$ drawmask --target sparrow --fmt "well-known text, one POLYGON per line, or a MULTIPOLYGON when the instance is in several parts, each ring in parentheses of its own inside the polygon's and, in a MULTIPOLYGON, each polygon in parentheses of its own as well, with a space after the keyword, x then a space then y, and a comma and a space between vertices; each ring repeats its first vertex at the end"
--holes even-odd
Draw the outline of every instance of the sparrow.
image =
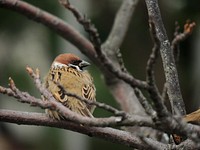
MULTIPOLYGON (((96 90, 94 85, 92 76, 88 73, 89 72, 83 69, 91 64, 89 64, 89 63, 83 60, 82 60, 77 56, 73 54, 69 53, 64 53, 66 54, 61 54, 57 56, 53 62, 47 75, 45 79, 45 86, 52 94, 57 101, 61 103, 72 111, 77 113, 83 116, 92 117, 94 116, 92 114, 96 106, 92 105, 89 105, 85 103, 74 97, 69 96, 65 94, 64 95, 63 89, 66 91, 77 95, 91 101, 96 101, 96 90)), ((56 111, 51 111, 53 110, 46 109, 45 111, 51 119, 52 118, 59 120, 63 120, 66 118, 60 114, 56 111)), ((46 99, 44 98, 44 100, 48 100, 46 99)))

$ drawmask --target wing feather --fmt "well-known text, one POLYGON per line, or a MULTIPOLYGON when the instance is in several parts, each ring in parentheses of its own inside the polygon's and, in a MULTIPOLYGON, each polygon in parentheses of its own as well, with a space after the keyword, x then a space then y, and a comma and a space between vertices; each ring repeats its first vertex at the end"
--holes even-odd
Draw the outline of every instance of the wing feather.
MULTIPOLYGON (((96 95, 95 96, 96 91, 95 88, 93 84, 88 84, 90 85, 84 85, 82 89, 82 93, 84 98, 88 100, 95 101, 96 101, 96 97, 95 99, 96 95)), ((93 105, 87 105, 88 110, 89 110, 92 114, 95 108, 95 106, 93 105)))

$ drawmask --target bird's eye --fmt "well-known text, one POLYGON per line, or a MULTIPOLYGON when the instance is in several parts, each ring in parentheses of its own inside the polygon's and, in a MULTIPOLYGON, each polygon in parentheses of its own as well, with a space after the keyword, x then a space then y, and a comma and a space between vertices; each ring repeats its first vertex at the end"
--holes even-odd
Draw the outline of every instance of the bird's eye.
POLYGON ((71 61, 69 65, 71 67, 79 71, 82 71, 82 68, 78 65, 83 61, 79 60, 74 60, 76 61, 71 61))
POLYGON ((81 60, 75 60, 71 62, 70 63, 74 65, 79 66, 79 65, 81 62, 81 60))

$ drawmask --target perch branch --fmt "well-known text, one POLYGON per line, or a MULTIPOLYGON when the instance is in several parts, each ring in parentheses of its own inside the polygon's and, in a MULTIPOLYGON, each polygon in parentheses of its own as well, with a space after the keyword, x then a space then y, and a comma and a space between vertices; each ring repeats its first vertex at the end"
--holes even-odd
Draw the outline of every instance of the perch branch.
MULTIPOLYGON (((23 125, 29 125, 46 126, 53 127, 70 130, 84 134, 85 134, 92 137, 96 137, 116 143, 119 143, 126 146, 140 149, 144 149, 148 150, 150 147, 141 140, 136 136, 125 131, 121 131, 117 129, 109 128, 92 127, 76 124, 72 122, 66 121, 59 121, 52 119, 48 118, 46 115, 39 113, 32 113, 15 111, 5 110, 0 110, 0 121, 8 122, 23 125)), ((146 142, 157 146, 157 148, 163 149, 167 149, 167 144, 163 144, 154 140, 149 138, 145 138, 146 142)))
POLYGON ((47 108, 53 110, 55 110, 62 114, 66 119, 79 124, 94 126, 121 126, 132 126, 137 124, 138 125, 151 126, 149 127, 155 126, 151 123, 150 119, 143 122, 139 116, 136 116, 136 118, 133 118, 133 116, 127 115, 127 116, 123 121, 123 117, 118 117, 98 118, 94 118, 84 117, 71 111, 60 103, 56 101, 50 92, 45 88, 43 86, 39 78, 39 69, 38 71, 37 69, 35 74, 32 69, 28 67, 27 66, 27 70, 33 78, 35 78, 34 82, 35 82, 36 87, 40 90, 41 94, 48 98, 49 101, 43 101, 39 99, 37 99, 30 95, 26 92, 22 92, 16 88, 16 87, 13 80, 11 78, 10 81, 10 88, 8 88, 0 87, 0 92, 16 98, 21 102, 27 103, 32 105, 33 106, 38 106, 42 108, 47 108))
POLYGON ((40 99, 38 99, 30 95, 29 93, 25 92, 21 92, 15 85, 14 81, 11 78, 10 80, 10 88, 5 88, 0 86, 0 93, 2 93, 16 98, 19 102, 26 103, 30 104, 31 106, 35 106, 43 108, 43 109, 47 108, 53 110, 55 110, 62 114, 66 119, 67 120, 74 122, 78 124, 93 126, 103 126, 101 127, 110 126, 122 126, 126 125, 130 126, 134 125, 134 124, 147 126, 151 127, 155 126, 152 123, 150 117, 149 119, 146 117, 134 116, 136 117, 130 116, 128 117, 122 121, 120 117, 97 118, 94 118, 84 117, 78 114, 71 111, 60 103, 56 101, 48 91, 43 91, 45 90, 41 88, 41 94, 42 94, 46 97, 48 97, 49 101, 44 101, 40 99))
MULTIPOLYGON (((79 125, 81 124, 85 126, 99 126, 103 127, 108 126, 134 126, 132 125, 145 126, 152 127, 156 129, 164 130, 167 132, 174 132, 178 134, 185 135, 189 135, 189 137, 193 139, 197 138, 199 134, 198 130, 192 130, 185 125, 187 124, 178 124, 178 125, 172 120, 169 122, 171 123, 169 127, 164 124, 163 125, 158 127, 153 124, 149 118, 133 115, 129 118, 122 120, 122 121, 115 117, 103 118, 90 118, 81 116, 71 111, 65 107, 61 104, 52 99, 50 99, 46 102, 41 100, 35 99, 30 97, 28 93, 19 91, 16 87, 13 80, 11 78, 10 81, 10 88, 6 88, 0 87, 0 92, 7 95, 16 97, 18 99, 22 99, 22 102, 24 102, 34 105, 32 106, 37 106, 50 109, 55 110, 66 116, 66 119, 71 121, 79 125)), ((43 95, 48 97, 43 91, 42 93, 43 95)), ((4 119, 8 119, 9 118, 1 117, 4 119)), ((165 118, 166 120, 168 119, 169 120, 171 118, 165 118)), ((0 116, 2 115, 0 112, 0 116)), ((17 120, 12 120, 15 121, 17 120)))

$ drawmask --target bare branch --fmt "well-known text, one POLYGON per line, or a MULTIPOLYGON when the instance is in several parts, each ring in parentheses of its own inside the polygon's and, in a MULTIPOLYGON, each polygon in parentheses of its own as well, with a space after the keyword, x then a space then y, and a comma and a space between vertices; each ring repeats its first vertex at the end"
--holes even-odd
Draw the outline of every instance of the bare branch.
POLYGON ((96 51, 97 55, 101 62, 105 67, 119 78, 123 80, 129 84, 131 84, 131 86, 135 87, 144 88, 148 88, 145 86, 147 86, 145 82, 143 81, 138 80, 133 77, 132 76, 128 74, 123 72, 115 67, 111 61, 105 54, 102 50, 101 47, 101 42, 99 38, 99 35, 96 28, 91 23, 88 19, 83 17, 78 10, 73 7, 69 2, 65 3, 61 3, 74 14, 76 15, 74 16, 78 18, 77 19, 84 27, 88 33, 96 51))
MULTIPOLYGON (((153 124, 149 119, 150 118, 133 115, 121 121, 118 117, 100 118, 94 118, 84 117, 77 114, 71 111, 65 107, 61 104, 52 99, 51 100, 46 102, 41 100, 38 101, 38 99, 30 98, 28 93, 24 92, 20 92, 15 86, 14 81, 10 79, 10 89, 6 91, 6 88, 0 87, 0 92, 6 94, 10 96, 14 96, 19 99, 20 99, 24 100, 21 102, 25 102, 30 104, 34 104, 34 106, 39 106, 43 108, 46 108, 58 111, 60 113, 65 116, 66 116, 66 119, 78 124, 78 125, 82 124, 83 125, 102 127, 109 126, 131 126, 135 125, 142 126, 147 126, 162 130, 165 129, 165 131, 170 132, 174 132, 178 134, 188 135, 189 137, 193 139, 197 142, 196 140, 199 135, 198 130, 199 132, 199 128, 195 129, 193 129, 186 125, 185 123, 181 122, 181 124, 177 124, 173 119, 169 117, 167 118, 166 116, 166 122, 170 122, 170 124, 162 124, 162 126, 158 127, 153 124)), ((5 119, 5 116, 1 118, 5 119)), ((45 94, 44 92, 41 94, 45 94)), ((1 112, 0 115, 1 117, 1 112)), ((27 120, 26 118, 25 121, 27 120)), ((15 121, 17 120, 12 120, 15 121)))
POLYGON ((108 37, 104 44, 102 46, 103 51, 104 51, 109 58, 113 58, 112 59, 113 64, 116 64, 115 67, 120 67, 122 71, 126 72, 126 69, 123 62, 122 55, 120 51, 120 47, 123 41, 128 29, 132 16, 132 15, 135 10, 135 8, 139 1, 137 0, 124 0, 126 1, 122 1, 122 3, 115 17, 115 19, 112 28, 108 37), (118 60, 115 60, 116 59, 118 60))
POLYGON ((154 46, 152 50, 152 53, 151 53, 149 58, 147 62, 147 68, 146 66, 147 74, 146 72, 147 76, 147 83, 150 85, 155 86, 154 72, 153 68, 154 70, 154 66, 156 62, 156 58, 157 59, 160 47, 160 43, 157 37, 154 22, 153 24, 152 20, 149 20, 150 31, 152 40, 153 40, 154 46))
POLYGON ((152 52, 150 56, 148 61, 147 62, 147 66, 146 68, 147 72, 146 79, 148 84, 150 88, 148 90, 149 93, 152 100, 153 100, 155 107, 155 109, 158 115, 158 117, 165 117, 169 115, 168 111, 164 104, 161 96, 155 82, 154 71, 154 67, 156 60, 158 56, 158 54, 160 47, 160 42, 156 34, 156 30, 154 22, 153 22, 150 17, 149 21, 150 31, 152 39, 154 43, 154 48, 153 46, 152 52))
POLYGON ((135 87, 135 91, 134 89, 136 95, 137 95, 138 98, 140 102, 144 108, 147 114, 151 116, 153 120, 157 119, 157 112, 155 111, 154 110, 150 104, 144 96, 141 91, 136 88, 135 87))
POLYGON ((132 15, 135 10, 135 8, 139 1, 137 0, 124 0, 126 1, 122 1, 122 3, 116 15, 112 29, 105 43, 104 44, 104 48, 111 51, 111 52, 108 53, 115 53, 113 54, 114 56, 116 52, 120 47, 123 41, 128 29, 132 16, 132 15))
POLYGON ((79 23, 84 26, 85 31, 89 33, 90 40, 91 40, 95 49, 97 49, 97 47, 101 47, 101 41, 99 37, 99 34, 96 28, 91 22, 91 21, 84 16, 82 16, 82 15, 74 6, 70 4, 69 0, 59 0, 60 3, 66 8, 71 11, 76 18, 79 23))
MULTIPOLYGON (((141 149, 149 149, 149 146, 142 141, 136 136, 125 131, 121 131, 116 129, 110 128, 91 127, 83 125, 76 124, 72 122, 66 121, 59 121, 52 119, 48 118, 46 115, 39 113, 31 113, 15 111, 5 110, 0 110, 0 121, 2 121, 24 125, 29 125, 46 126, 60 128, 70 130, 84 134, 85 134, 92 137, 96 137, 110 141, 115 143, 119 143, 127 146, 130 147, 141 149)), ((145 138, 145 140, 161 149, 163 149, 167 148, 167 145, 161 143, 149 138, 145 138)))
POLYGON ((160 51, 163 62, 163 64, 165 75, 168 90, 167 90, 171 105, 173 112, 173 113, 177 114, 186 115, 184 103, 182 97, 178 79, 178 75, 174 59, 173 55, 167 35, 162 21, 160 12, 157 0, 145 0, 147 6, 149 18, 153 21, 155 25, 156 31, 157 36, 160 42, 160 51))
POLYGON ((43 91, 42 87, 40 90, 44 96, 48 96, 49 100, 50 101, 44 101, 40 99, 37 99, 26 92, 22 92, 17 89, 12 79, 10 79, 10 87, 12 88, 5 88, 0 86, 0 93, 6 94, 10 96, 12 96, 16 98, 21 102, 30 104, 31 106, 35 106, 43 108, 47 108, 53 110, 55 110, 62 114, 64 117, 65 115, 66 120, 68 120, 79 124, 93 126, 103 126, 101 127, 110 126, 122 126, 126 125, 130 126, 137 125, 141 125, 153 127, 154 126, 151 121, 151 120, 146 117, 142 117, 138 116, 135 117, 131 116, 128 117, 122 121, 121 118, 122 117, 118 117, 98 118, 94 118, 84 117, 78 114, 71 111, 67 108, 58 102, 48 93, 47 92, 49 91, 43 91))
POLYGON ((0 87, 0 93, 5 94, 9 96, 15 97, 20 102, 30 104, 32 106, 40 106, 42 108, 46 108, 55 109, 54 105, 53 105, 50 103, 45 102, 40 99, 38 99, 32 96, 28 93, 26 92, 22 92, 18 89, 16 87, 14 82, 10 77, 9 80, 10 83, 9 84, 10 88, 5 88, 1 86, 0 87))
POLYGON ((195 26, 196 26, 195 22, 191 22, 188 20, 184 26, 184 30, 181 34, 179 31, 180 27, 178 24, 179 23, 176 23, 176 27, 174 35, 174 39, 173 39, 171 47, 174 53, 174 57, 177 64, 178 63, 179 57, 179 46, 180 42, 184 41, 188 36, 189 38, 189 35, 191 35, 195 26))
MULTIPOLYGON (((184 41, 190 34, 191 36, 191 34, 193 30, 196 25, 195 22, 193 22, 187 21, 185 25, 184 26, 184 31, 182 32, 178 31, 180 30, 180 25, 179 27, 178 22, 175 23, 176 27, 175 26, 174 38, 172 42, 171 48, 173 51, 176 64, 177 66, 178 64, 180 52, 179 46, 180 42, 184 41)), ((165 83, 163 88, 162 95, 163 99, 166 100, 167 98, 167 84, 165 83)))
POLYGON ((97 61, 98 60, 94 58, 95 54, 95 52, 93 46, 90 41, 85 38, 70 25, 62 20, 51 14, 34 6, 23 1, 17 0, 0 0, 0 7, 9 9, 17 12, 27 17, 27 18, 43 24, 45 25, 57 33, 62 37, 73 44, 75 46, 79 49, 90 58, 93 62, 98 63, 97 61))
POLYGON ((44 101, 35 98, 26 92, 22 92, 17 89, 12 79, 10 79, 10 88, 8 88, 0 87, 0 92, 16 98, 21 102, 24 102, 30 104, 34 106, 38 106, 42 108, 47 108, 53 110, 55 110, 62 114, 66 119, 76 123, 85 125, 94 126, 103 126, 101 127, 108 126, 125 126, 142 125, 152 127, 154 126, 151 121, 149 117, 149 119, 137 116, 134 118, 133 116, 127 115, 126 114, 126 118, 120 117, 97 118, 94 118, 84 117, 78 114, 71 111, 60 103, 56 101, 50 92, 45 88, 43 86, 39 78, 39 71, 37 68, 35 74, 32 69, 29 67, 27 67, 27 70, 32 77, 33 77, 36 87, 40 90, 41 94, 48 98, 49 101, 44 101))

